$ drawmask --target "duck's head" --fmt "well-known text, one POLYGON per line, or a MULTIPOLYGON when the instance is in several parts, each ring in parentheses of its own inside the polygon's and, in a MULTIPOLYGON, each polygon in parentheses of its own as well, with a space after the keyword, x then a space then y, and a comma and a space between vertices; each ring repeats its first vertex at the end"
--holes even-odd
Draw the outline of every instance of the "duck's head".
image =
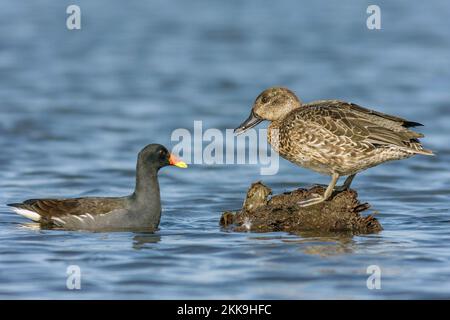
POLYGON ((255 126, 264 120, 275 121, 282 118, 291 111, 301 106, 301 102, 295 94, 289 89, 281 87, 271 87, 271 88, 264 90, 256 99, 253 105, 252 110, 250 115, 239 127, 234 130, 235 134, 240 134, 255 126))
POLYGON ((182 161, 168 151, 163 145, 157 144, 150 144, 145 147, 139 152, 138 159, 138 167, 140 166, 148 168, 152 168, 158 170, 163 167, 171 165, 183 168, 187 167, 186 163, 182 161))

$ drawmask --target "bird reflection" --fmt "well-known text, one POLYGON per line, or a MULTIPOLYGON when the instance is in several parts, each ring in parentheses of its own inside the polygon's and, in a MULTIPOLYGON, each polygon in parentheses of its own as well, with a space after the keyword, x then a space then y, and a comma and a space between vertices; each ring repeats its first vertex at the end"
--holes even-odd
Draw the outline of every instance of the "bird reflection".
POLYGON ((306 231, 301 232, 291 233, 290 236, 262 237, 254 237, 251 239, 262 240, 280 240, 285 243, 300 244, 299 249, 307 254, 314 255, 318 255, 323 257, 354 253, 355 243, 353 236, 358 235, 352 232, 328 232, 306 231), (298 236, 298 238, 293 238, 292 235, 298 236))
MULTIPOLYGON (((132 247, 133 249, 138 250, 149 248, 147 244, 157 243, 161 241, 161 235, 156 233, 150 232, 140 232, 138 233, 134 233, 132 247)), ((47 230, 55 230, 55 228, 45 226, 38 223, 24 223, 20 224, 19 228, 36 231, 47 230)))
POLYGON ((161 241, 161 235, 159 234, 153 233, 147 232, 149 233, 136 233, 133 238, 133 246, 132 244, 133 249, 138 250, 149 248, 145 245, 150 244, 157 243, 161 241))
POLYGON ((294 242, 304 244, 301 249, 304 253, 312 255, 318 255, 323 257, 340 255, 354 253, 355 241, 353 240, 354 232, 328 232, 306 231, 296 233, 295 234, 301 237, 301 239, 295 240, 286 240, 283 242, 294 242))

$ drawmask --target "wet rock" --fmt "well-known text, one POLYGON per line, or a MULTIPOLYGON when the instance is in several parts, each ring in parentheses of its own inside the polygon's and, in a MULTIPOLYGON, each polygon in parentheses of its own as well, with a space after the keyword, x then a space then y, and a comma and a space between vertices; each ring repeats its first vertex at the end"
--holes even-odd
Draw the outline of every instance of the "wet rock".
POLYGON ((262 232, 284 231, 289 232, 307 231, 328 232, 349 232, 356 234, 376 233, 382 230, 381 225, 373 215, 363 216, 360 213, 366 210, 371 206, 367 203, 360 203, 357 197, 357 193, 352 189, 337 193, 330 199, 322 203, 307 207, 298 207, 299 202, 310 198, 318 194, 323 195, 325 189, 319 185, 308 189, 300 189, 272 196, 272 190, 259 181, 252 184, 248 191, 242 209, 238 211, 228 211, 223 213, 220 223, 224 228, 234 231, 241 232, 245 231, 262 232))

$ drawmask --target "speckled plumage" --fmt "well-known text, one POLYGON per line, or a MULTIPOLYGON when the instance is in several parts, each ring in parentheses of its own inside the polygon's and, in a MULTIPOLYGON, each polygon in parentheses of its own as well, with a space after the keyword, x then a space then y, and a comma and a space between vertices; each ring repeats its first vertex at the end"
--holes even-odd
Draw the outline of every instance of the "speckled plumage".
POLYGON ((268 132, 268 140, 276 151, 286 159, 298 165, 320 173, 330 175, 334 173, 344 176, 355 174, 366 169, 391 160, 398 160, 410 157, 417 153, 424 154, 433 154, 429 151, 424 149, 417 138, 424 136, 407 128, 416 124, 403 119, 368 110, 357 105, 336 100, 324 100, 306 104, 290 112, 284 117, 271 123, 268 132))
MULTIPOLYGON (((405 159, 417 154, 432 155, 432 151, 424 149, 419 140, 423 135, 409 129, 421 124, 361 107, 355 104, 337 100, 324 100, 303 104, 290 89, 274 87, 266 90, 257 97, 250 116, 236 131, 240 133, 254 126, 265 119, 271 121, 268 132, 268 141, 281 156, 298 165, 320 173, 333 176, 334 185, 326 191, 325 199, 330 196, 336 182, 340 176, 352 176, 345 185, 349 186, 354 174, 387 161, 405 159)), ((310 202, 314 204, 323 201, 322 201, 310 202)))

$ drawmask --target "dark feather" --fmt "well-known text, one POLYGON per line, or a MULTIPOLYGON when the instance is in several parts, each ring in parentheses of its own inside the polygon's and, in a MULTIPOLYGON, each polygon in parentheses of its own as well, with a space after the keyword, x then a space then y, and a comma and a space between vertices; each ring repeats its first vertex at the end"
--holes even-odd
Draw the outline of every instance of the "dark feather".
POLYGON ((421 124, 365 108, 355 104, 334 100, 323 100, 314 102, 304 105, 299 109, 298 114, 302 119, 317 123, 337 136, 346 136, 350 138, 354 141, 371 143, 374 147, 386 145, 394 145, 414 151, 421 151, 422 147, 417 139, 423 137, 423 134, 413 131, 407 128, 421 125, 421 124))
POLYGON ((125 204, 126 198, 93 198, 54 199, 31 199, 27 200, 22 203, 17 203, 7 204, 10 206, 35 212, 40 215, 43 220, 50 220, 54 217, 59 217, 67 215, 83 215, 87 213, 94 215, 104 214, 112 211, 113 210, 122 208, 125 204))

